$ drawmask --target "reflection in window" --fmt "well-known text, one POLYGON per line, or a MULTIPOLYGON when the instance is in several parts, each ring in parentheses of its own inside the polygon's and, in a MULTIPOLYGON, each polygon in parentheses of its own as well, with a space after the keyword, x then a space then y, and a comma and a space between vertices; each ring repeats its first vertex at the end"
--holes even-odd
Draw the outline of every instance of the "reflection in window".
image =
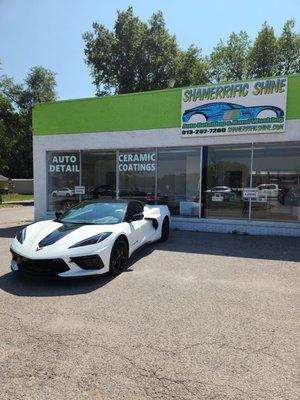
POLYGON ((239 218, 248 218, 249 206, 249 202, 243 199, 243 187, 249 187, 250 181, 251 155, 251 145, 244 145, 242 146, 212 146, 207 148, 207 165, 205 171, 205 175, 203 179, 202 200, 205 206, 205 211, 206 217, 239 218))
POLYGON ((79 152, 47 152, 48 185, 47 184, 48 196, 48 211, 62 210, 67 209, 78 203, 78 195, 75 194, 75 189, 74 187, 79 185, 80 164, 79 161, 79 152))
POLYGON ((158 202, 167 204, 172 215, 190 216, 199 217, 199 189, 200 167, 200 148, 195 148, 193 149, 163 149, 158 151, 158 202))
POLYGON ((82 185, 85 186, 85 195, 81 197, 84 199, 110 199, 116 197, 116 152, 87 151, 82 151, 82 185))
POLYGON ((252 219, 257 219, 262 220, 266 219, 278 221, 300 221, 300 143, 277 143, 275 144, 258 144, 254 146, 254 153, 252 177, 252 187, 257 189, 257 198, 252 201, 252 219))
POLYGON ((151 203, 155 203, 155 185, 156 163, 156 150, 149 149, 145 150, 119 151, 118 167, 119 171, 119 198, 128 198, 137 199, 151 203))

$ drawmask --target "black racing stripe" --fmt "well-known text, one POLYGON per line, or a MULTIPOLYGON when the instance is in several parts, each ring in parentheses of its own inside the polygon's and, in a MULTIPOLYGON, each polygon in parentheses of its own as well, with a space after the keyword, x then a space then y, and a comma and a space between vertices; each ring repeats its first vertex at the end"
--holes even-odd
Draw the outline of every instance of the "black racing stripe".
POLYGON ((37 244, 41 248, 55 243, 62 238, 67 235, 71 233, 75 230, 79 228, 84 225, 78 224, 64 224, 48 235, 37 244))

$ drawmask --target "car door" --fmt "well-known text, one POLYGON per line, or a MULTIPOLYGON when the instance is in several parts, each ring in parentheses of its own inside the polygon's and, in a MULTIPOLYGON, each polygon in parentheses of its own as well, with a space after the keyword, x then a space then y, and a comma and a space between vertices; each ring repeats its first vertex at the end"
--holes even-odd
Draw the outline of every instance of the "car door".
MULTIPOLYGON (((143 218, 142 220, 138 221, 140 224, 140 228, 139 226, 140 232, 140 246, 141 246, 152 240, 152 238, 155 233, 155 228, 154 228, 152 220, 147 219, 143 218)), ((139 203, 139 213, 143 213, 144 211, 144 205, 141 203, 139 203)))
POLYGON ((140 220, 136 221, 133 221, 129 222, 132 216, 136 214, 140 214, 141 213, 141 209, 139 205, 139 202, 134 201, 130 201, 128 204, 126 214, 126 221, 128 221, 130 231, 128 235, 128 238, 131 252, 135 251, 140 245, 141 243, 141 222, 140 220))

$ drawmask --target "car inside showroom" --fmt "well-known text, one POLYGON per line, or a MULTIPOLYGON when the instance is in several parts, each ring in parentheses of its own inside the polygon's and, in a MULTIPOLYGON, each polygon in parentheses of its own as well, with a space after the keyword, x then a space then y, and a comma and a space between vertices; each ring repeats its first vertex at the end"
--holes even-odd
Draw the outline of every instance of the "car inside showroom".
POLYGON ((299 107, 300 75, 295 76, 270 78, 189 88, 179 88, 148 92, 46 103, 35 105, 33 113, 33 139, 35 190, 35 219, 45 219, 54 215, 55 211, 68 209, 82 200, 91 199, 133 198, 150 204, 163 204, 169 206, 173 229, 238 233, 300 236, 300 111, 299 107))

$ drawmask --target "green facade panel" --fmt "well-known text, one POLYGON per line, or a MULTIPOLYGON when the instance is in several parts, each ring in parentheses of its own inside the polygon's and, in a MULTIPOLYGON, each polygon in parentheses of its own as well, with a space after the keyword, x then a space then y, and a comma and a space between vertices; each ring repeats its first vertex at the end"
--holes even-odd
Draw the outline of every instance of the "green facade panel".
MULTIPOLYGON (((34 135, 47 135, 51 134, 120 131, 155 129, 180 127, 181 107, 181 88, 163 90, 106 97, 61 101, 39 104, 34 107, 33 114, 33 129, 34 135)), ((288 77, 287 112, 287 119, 300 119, 300 75, 288 77)))

